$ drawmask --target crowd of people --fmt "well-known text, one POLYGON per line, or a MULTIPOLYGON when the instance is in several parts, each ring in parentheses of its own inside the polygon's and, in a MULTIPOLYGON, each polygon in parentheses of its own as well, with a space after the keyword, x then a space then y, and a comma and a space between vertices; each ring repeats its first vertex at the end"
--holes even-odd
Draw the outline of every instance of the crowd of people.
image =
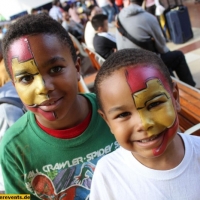
POLYGON ((200 138, 196 136, 186 135, 179 132, 179 126, 178 113, 180 109, 178 86, 171 79, 175 72, 180 80, 194 87, 195 83, 182 51, 169 51, 157 18, 142 7, 143 0, 134 0, 114 1, 109 0, 85 1, 83 5, 78 2, 65 3, 61 4, 59 0, 53 0, 51 9, 47 12, 39 12, 33 9, 31 14, 19 18, 8 27, 1 42, 0 57, 0 193, 10 194, 30 194, 32 199, 75 199, 90 200, 153 199, 157 200, 166 199, 176 200, 181 199, 199 199, 200 193, 197 182, 199 182, 200 138), (81 60, 74 45, 71 33, 80 43, 84 42, 88 47, 106 59, 97 74, 94 86, 94 93, 83 94, 78 92, 78 82, 81 77, 81 60), (116 15, 122 25, 130 35, 140 41, 153 37, 156 49, 156 53, 139 47, 122 34, 116 26, 116 35, 109 34, 109 28, 113 28, 116 15), (11 100, 2 102, 3 97, 11 100), (19 104, 13 104, 14 99, 19 104))

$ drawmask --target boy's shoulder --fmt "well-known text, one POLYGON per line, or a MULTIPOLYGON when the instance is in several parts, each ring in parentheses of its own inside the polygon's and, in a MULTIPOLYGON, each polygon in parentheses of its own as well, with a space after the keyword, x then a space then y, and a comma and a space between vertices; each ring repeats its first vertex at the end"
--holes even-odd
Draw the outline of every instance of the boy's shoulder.
MULTIPOLYGON (((118 166, 121 161, 125 158, 127 153, 129 154, 130 152, 126 150, 119 146, 116 150, 102 157, 98 162, 98 169, 100 169, 104 171, 104 169, 108 168, 109 165, 112 168, 111 166, 118 166)), ((115 142, 119 145, 117 141, 115 142)))
POLYGON ((93 108, 94 106, 96 110, 98 106, 97 104, 96 95, 95 93, 81 93, 79 94, 85 97, 85 98, 89 100, 92 105, 93 108))
POLYGON ((187 160, 186 163, 195 161, 199 161, 200 159, 200 137, 198 136, 185 134, 183 133, 179 133, 179 134, 183 141, 185 150, 185 157, 186 159, 184 160, 187 160))
MULTIPOLYGON (((194 146, 194 147, 199 149, 200 150, 200 137, 195 135, 191 135, 182 133, 179 133, 179 134, 183 140, 185 144, 187 141, 188 144, 194 146)), ((200 151, 198 152, 200 153, 200 151)))

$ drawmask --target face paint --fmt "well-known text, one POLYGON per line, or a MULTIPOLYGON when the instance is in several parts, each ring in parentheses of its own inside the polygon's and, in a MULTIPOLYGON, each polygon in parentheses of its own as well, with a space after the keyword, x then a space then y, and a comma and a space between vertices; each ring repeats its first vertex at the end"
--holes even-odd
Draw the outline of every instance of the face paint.
POLYGON ((165 150, 167 146, 172 139, 176 133, 178 126, 178 122, 175 110, 173 106, 173 103, 170 95, 172 95, 169 85, 164 78, 164 77, 159 71, 154 68, 138 66, 133 68, 129 67, 126 71, 126 79, 131 91, 136 108, 140 116, 144 129, 148 135, 150 137, 161 134, 163 135, 162 144, 153 150, 153 155, 157 156, 161 155, 165 150), (138 73, 140 76, 140 81, 138 81, 138 73))
POLYGON ((49 99, 48 92, 48 91, 45 86, 45 84, 43 78, 40 73, 37 66, 36 60, 35 60, 27 37, 24 36, 13 42, 13 43, 10 47, 8 54, 8 62, 9 60, 8 66, 12 75, 13 81, 15 85, 17 91, 21 99, 27 108, 28 109, 34 112, 42 114, 46 119, 51 120, 55 120, 55 114, 52 112, 46 112, 40 109, 38 106, 39 105, 45 101, 49 99))

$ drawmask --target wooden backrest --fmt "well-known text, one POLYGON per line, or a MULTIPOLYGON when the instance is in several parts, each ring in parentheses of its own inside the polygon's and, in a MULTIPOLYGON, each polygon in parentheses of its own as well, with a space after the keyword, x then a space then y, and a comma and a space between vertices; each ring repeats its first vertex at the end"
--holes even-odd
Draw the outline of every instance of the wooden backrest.
POLYGON ((89 93, 90 91, 84 80, 82 76, 81 75, 80 80, 78 83, 78 91, 81 93, 89 93))
POLYGON ((92 88, 93 87, 95 78, 96 78, 97 72, 94 73, 89 75, 84 77, 85 78, 83 78, 85 83, 88 88, 92 88))
MULTIPOLYGON (((188 129, 199 123, 200 123, 200 91, 195 88, 188 85, 177 79, 173 78, 172 79, 178 84, 180 100, 181 110, 178 115, 179 115, 179 122, 181 131, 184 132, 188 129)), ((195 135, 199 135, 200 137, 200 130, 198 130, 193 133, 195 135)))
POLYGON ((75 37, 70 33, 68 31, 69 36, 70 36, 73 43, 75 47, 76 48, 77 48, 79 52, 82 56, 87 57, 88 55, 84 50, 82 45, 81 44, 76 38, 77 37, 75 37))
POLYGON ((101 66, 105 60, 104 58, 103 58, 98 54, 94 51, 88 48, 85 43, 82 43, 83 48, 88 55, 92 63, 96 70, 99 70, 101 66))

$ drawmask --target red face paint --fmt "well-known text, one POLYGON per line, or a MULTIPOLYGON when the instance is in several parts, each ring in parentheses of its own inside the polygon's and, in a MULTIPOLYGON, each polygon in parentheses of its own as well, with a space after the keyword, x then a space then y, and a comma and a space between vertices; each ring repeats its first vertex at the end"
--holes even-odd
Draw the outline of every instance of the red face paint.
POLYGON ((13 42, 15 43, 11 45, 9 50, 8 53, 8 66, 11 73, 13 78, 13 76, 12 71, 13 73, 12 66, 12 61, 15 57, 16 58, 18 59, 19 63, 22 63, 27 61, 33 59, 33 55, 29 46, 29 45, 27 37, 24 36, 20 38, 17 40, 13 42))
POLYGON ((46 112, 40 109, 39 105, 43 102, 48 100, 49 98, 48 92, 46 89, 45 83, 42 76, 39 71, 36 60, 35 59, 34 54, 31 49, 31 46, 27 37, 25 35, 12 43, 8 52, 8 65, 9 69, 12 74, 13 79, 15 86, 16 89, 23 103, 26 105, 27 109, 31 110, 32 112, 41 114, 47 119, 51 121, 56 119, 54 112, 46 112), (41 90, 40 92, 38 91, 41 90))
POLYGON ((174 101, 173 96, 168 83, 164 77, 159 71, 159 70, 154 68, 150 66, 141 66, 131 67, 131 66, 126 69, 126 79, 128 84, 131 91, 136 108, 140 116, 141 120, 145 127, 147 127, 146 125, 149 121, 153 122, 149 130, 148 127, 145 131, 149 137, 156 135, 162 134, 163 136, 162 143, 157 147, 152 150, 154 156, 158 156, 164 153, 168 145, 175 135, 178 128, 178 121, 176 113, 174 107, 174 101), (162 109, 156 111, 156 104, 162 109))

